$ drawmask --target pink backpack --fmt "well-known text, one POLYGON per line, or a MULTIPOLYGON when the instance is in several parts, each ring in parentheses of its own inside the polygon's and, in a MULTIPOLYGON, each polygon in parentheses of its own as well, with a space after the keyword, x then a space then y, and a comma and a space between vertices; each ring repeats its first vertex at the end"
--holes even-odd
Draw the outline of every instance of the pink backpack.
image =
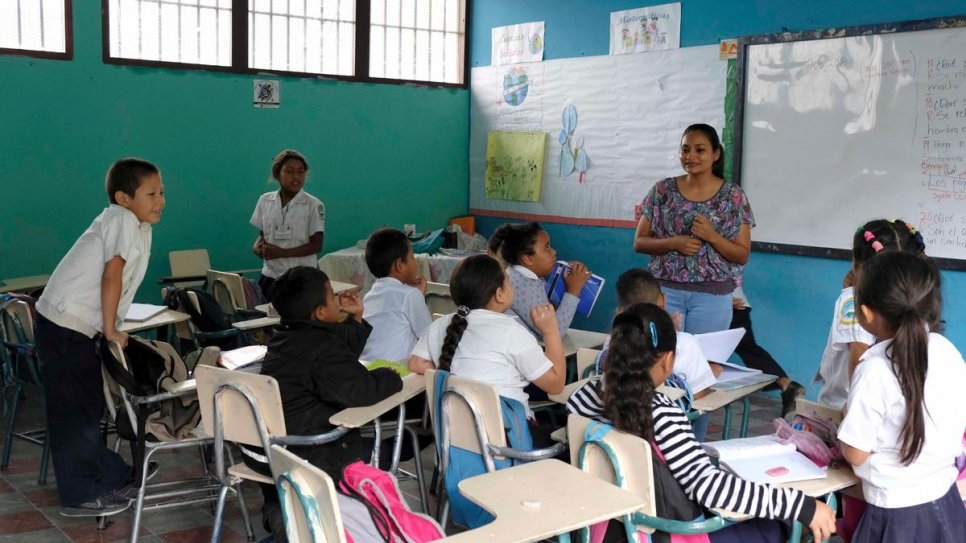
POLYGON ((446 536, 444 531, 434 519, 427 515, 413 512, 402 497, 396 477, 360 461, 356 461, 345 468, 339 486, 341 492, 364 503, 383 541, 390 543, 421 543, 439 540, 446 536))

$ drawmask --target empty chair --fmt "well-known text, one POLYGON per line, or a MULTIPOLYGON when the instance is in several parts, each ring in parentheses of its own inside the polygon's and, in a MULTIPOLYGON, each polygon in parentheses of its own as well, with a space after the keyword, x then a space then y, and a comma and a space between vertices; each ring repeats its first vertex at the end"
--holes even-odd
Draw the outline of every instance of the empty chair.
MULTIPOLYGON (((170 251, 168 255, 170 268, 171 277, 203 277, 211 267, 209 255, 206 249, 192 249, 184 250, 170 251)), ((198 286, 204 283, 204 279, 199 279, 192 281, 178 282, 173 285, 180 287, 191 286, 198 286)))

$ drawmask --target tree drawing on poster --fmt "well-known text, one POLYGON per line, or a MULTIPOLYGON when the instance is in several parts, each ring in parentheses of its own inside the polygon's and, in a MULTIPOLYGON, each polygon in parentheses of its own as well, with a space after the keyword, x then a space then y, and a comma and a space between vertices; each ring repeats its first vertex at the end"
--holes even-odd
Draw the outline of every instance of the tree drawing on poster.
POLYGON ((540 200, 546 145, 546 132, 518 132, 492 131, 488 133, 487 142, 484 178, 486 198, 535 202, 540 200))
POLYGON ((560 160, 560 177, 566 177, 577 171, 579 175, 579 182, 583 182, 584 175, 590 166, 590 160, 584 149, 584 136, 580 131, 575 132, 578 118, 576 107, 571 104, 564 108, 562 114, 562 129, 557 139, 561 145, 560 160))

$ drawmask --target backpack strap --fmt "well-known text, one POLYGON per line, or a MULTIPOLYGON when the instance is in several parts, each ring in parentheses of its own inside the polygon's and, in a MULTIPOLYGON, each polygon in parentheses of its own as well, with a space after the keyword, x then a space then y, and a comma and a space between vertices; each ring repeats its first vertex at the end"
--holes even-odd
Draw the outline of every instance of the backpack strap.
MULTIPOLYGON (((529 422, 527 416, 527 407, 521 402, 511 398, 500 396, 501 408, 504 427, 511 448, 527 451, 533 450, 532 436, 529 429, 529 422)), ((514 465, 518 462, 514 460, 514 465)))

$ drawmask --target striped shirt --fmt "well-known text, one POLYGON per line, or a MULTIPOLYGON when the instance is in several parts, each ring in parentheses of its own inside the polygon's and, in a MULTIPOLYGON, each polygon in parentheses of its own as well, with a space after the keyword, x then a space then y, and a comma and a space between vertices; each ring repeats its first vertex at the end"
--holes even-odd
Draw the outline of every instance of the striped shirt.
MULTIPOLYGON (((708 509, 718 508, 731 512, 750 515, 761 518, 788 520, 796 519, 807 525, 811 522, 816 507, 815 500, 796 490, 749 482, 715 466, 701 445, 695 440, 692 427, 685 414, 677 405, 663 394, 657 393, 652 401, 655 442, 663 455, 673 476, 691 500, 708 509)), ((569 412, 611 424, 603 415, 602 394, 602 378, 593 379, 575 391, 568 400, 567 407, 569 412)))

